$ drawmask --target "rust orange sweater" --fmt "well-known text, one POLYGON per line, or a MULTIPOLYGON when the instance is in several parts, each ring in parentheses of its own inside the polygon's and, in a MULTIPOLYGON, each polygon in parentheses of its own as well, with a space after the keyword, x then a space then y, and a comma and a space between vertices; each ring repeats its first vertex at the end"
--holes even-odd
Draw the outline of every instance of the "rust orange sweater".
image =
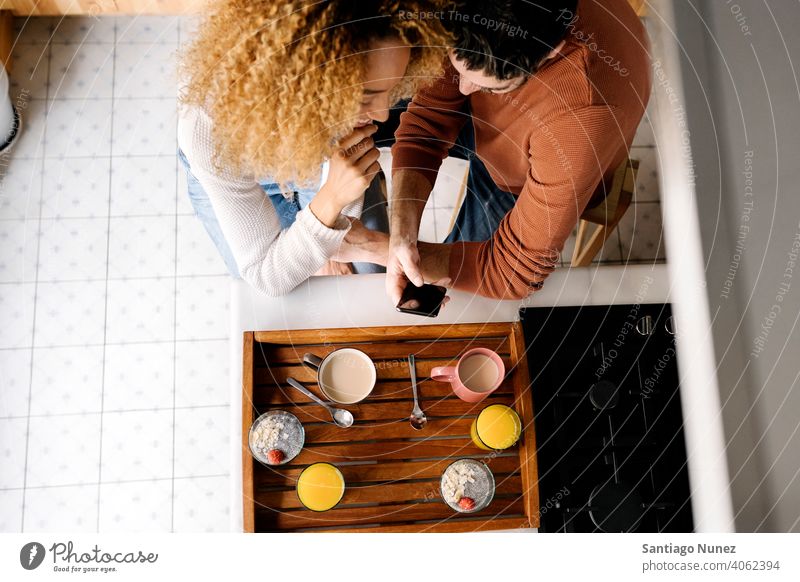
POLYGON ((433 184, 440 165, 470 114, 475 129, 476 151, 498 187, 517 196, 515 207, 503 218, 491 241, 456 243, 451 250, 449 271, 455 288, 495 298, 523 298, 536 289, 553 269, 565 242, 599 184, 625 159, 650 93, 648 44, 642 24, 626 0, 580 0, 576 13, 559 15, 568 22, 565 48, 517 90, 499 95, 476 93, 466 97, 458 91, 458 75, 448 62, 444 75, 431 86, 419 92, 402 116, 393 150, 393 170, 412 169, 422 172, 433 184))

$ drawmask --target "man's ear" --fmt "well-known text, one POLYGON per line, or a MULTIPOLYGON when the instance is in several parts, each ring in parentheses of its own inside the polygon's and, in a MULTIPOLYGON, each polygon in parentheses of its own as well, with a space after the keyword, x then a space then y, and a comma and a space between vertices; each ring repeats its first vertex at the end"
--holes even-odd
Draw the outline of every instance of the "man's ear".
POLYGON ((554 58, 560 53, 563 48, 565 44, 565 40, 562 40, 551 50, 545 58, 545 60, 548 60, 554 58))

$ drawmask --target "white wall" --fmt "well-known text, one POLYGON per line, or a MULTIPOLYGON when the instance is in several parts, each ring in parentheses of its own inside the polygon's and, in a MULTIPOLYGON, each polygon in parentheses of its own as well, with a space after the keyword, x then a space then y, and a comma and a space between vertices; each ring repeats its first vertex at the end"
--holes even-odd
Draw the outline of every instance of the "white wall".
MULTIPOLYGON (((696 206, 701 232, 707 286, 704 290, 709 306, 736 525, 738 531, 800 531, 800 321, 800 255, 792 267, 789 252, 800 233, 800 4, 794 2, 763 2, 759 0, 674 0, 675 34, 682 51, 682 78, 695 175, 696 206)), ((682 227, 667 216, 667 228, 676 231, 682 227)), ((650 17, 659 19, 658 2, 650 17)), ((667 239, 669 257, 674 256, 667 239)))

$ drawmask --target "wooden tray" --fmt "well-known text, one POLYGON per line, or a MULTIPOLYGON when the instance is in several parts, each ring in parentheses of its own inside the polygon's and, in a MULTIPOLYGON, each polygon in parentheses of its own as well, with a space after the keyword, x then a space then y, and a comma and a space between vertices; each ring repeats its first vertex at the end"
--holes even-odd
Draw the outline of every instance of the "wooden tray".
POLYGON ((242 453, 243 471, 244 531, 251 532, 301 531, 432 532, 474 531, 539 526, 539 505, 533 408, 521 324, 501 323, 264 332, 244 332, 242 453), (346 345, 359 348, 375 361, 379 380, 371 396, 361 404, 346 406, 355 416, 355 426, 344 430, 324 421, 330 418, 326 411, 286 384, 286 377, 295 377, 319 396, 314 371, 301 364, 303 354, 309 351, 321 356, 346 345), (500 353, 508 373, 500 388, 481 403, 471 405, 455 397, 447 383, 430 381, 429 374, 434 366, 453 365, 462 352, 473 347, 485 347, 500 353), (306 434, 305 448, 291 463, 277 468, 265 467, 253 459, 248 448, 248 431, 256 416, 274 407, 290 411, 302 421, 306 434), (442 472, 451 461, 465 456, 485 460, 496 479, 496 496, 486 509, 469 515, 455 513, 441 500, 439 485, 442 472), (502 403, 516 407, 525 429, 518 445, 498 455, 475 447, 468 434, 474 416, 490 403, 502 403), (295 492, 296 480, 303 467, 320 460, 336 464, 344 475, 347 487, 341 503, 328 512, 318 513, 303 509, 295 492), (430 422, 422 432, 413 431, 407 419, 413 405, 406 355, 414 352, 421 405, 430 422))

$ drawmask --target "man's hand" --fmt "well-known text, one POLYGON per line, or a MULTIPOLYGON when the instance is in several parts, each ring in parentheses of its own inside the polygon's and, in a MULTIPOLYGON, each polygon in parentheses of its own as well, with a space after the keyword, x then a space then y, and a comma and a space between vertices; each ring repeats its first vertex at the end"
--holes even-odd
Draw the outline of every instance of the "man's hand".
POLYGON ((334 260, 330 260, 322 266, 313 276, 333 276, 354 274, 353 273, 352 265, 347 262, 341 262, 334 260))
POLYGON ((422 174, 413 170, 400 170, 393 173, 393 193, 391 201, 390 239, 387 264, 386 291, 393 305, 397 305, 404 289, 409 280, 419 287, 424 283, 417 238, 421 217, 432 188, 432 183, 422 174))
POLYGON ((409 240, 400 240, 392 239, 389 246, 389 254, 387 263, 386 290, 393 305, 399 304, 404 288, 409 280, 417 286, 421 286, 424 282, 421 268, 419 251, 416 243, 409 240))

